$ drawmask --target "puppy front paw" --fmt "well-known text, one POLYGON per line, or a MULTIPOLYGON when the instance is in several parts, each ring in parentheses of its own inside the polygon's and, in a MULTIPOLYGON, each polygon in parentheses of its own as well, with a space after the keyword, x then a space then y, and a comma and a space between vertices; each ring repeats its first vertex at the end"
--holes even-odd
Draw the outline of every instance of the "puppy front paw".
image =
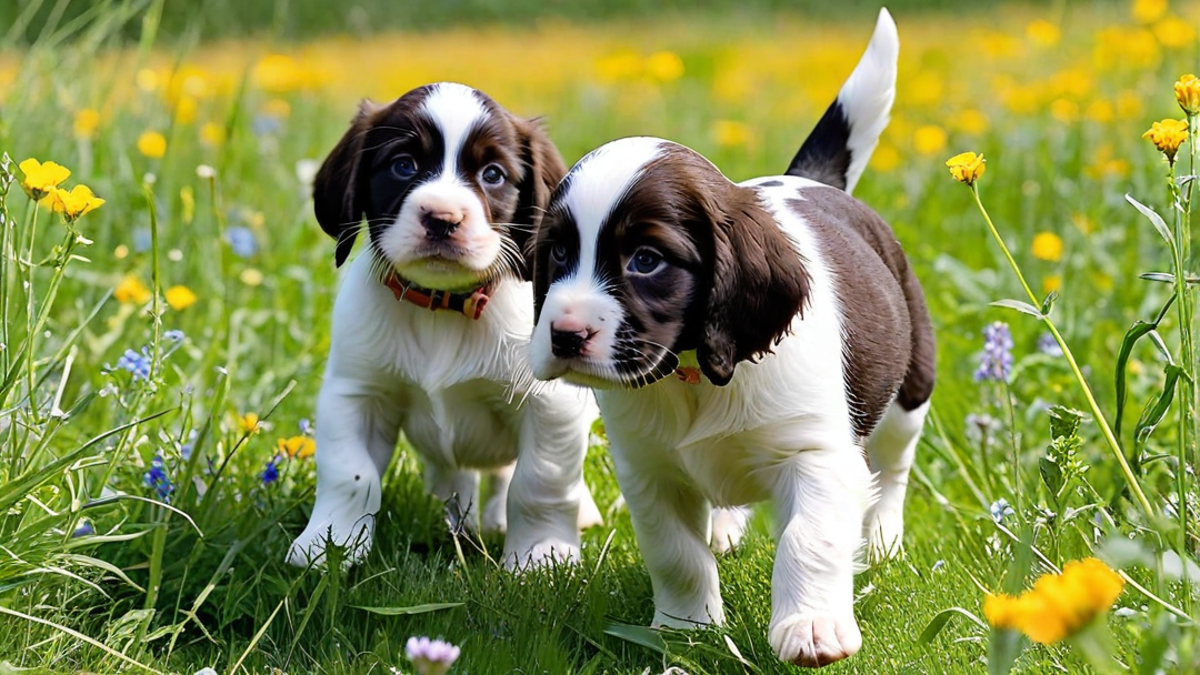
POLYGON ((712 521, 710 547, 716 554, 725 554, 730 552, 738 546, 748 527, 750 511, 747 507, 719 507, 712 510, 712 521))
POLYGON ((565 564, 576 565, 580 563, 581 557, 579 545, 556 539, 546 539, 529 547, 522 553, 510 552, 505 555, 505 567, 512 571, 519 571, 550 566, 557 564, 565 564))
POLYGON ((325 564, 327 546, 331 544, 346 548, 344 564, 349 565, 357 564, 365 559, 370 550, 373 536, 374 514, 364 514, 359 517, 313 519, 306 528, 291 544, 286 559, 289 564, 299 567, 320 566, 325 564))
POLYGON ((773 622, 769 630, 769 642, 780 660, 796 665, 813 668, 825 666, 853 655, 860 650, 862 642, 861 633, 852 614, 839 616, 820 613, 798 613, 773 622))
POLYGON ((507 507, 506 500, 507 494, 493 494, 488 500, 481 514, 481 523, 482 531, 486 533, 497 533, 504 534, 507 530, 507 507))

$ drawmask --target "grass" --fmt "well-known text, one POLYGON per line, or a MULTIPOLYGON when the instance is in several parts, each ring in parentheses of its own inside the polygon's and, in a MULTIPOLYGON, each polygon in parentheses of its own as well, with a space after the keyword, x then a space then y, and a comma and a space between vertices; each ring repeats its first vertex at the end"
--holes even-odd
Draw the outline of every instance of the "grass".
MULTIPOLYGON (((525 27, 474 27, 289 42, 308 31, 282 28, 252 40, 201 41, 170 26, 198 14, 167 15, 161 2, 112 2, 0 51, 0 151, 62 163, 108 203, 74 224, 86 239, 68 262, 61 254, 68 230, 43 209, 36 215, 16 185, 5 203, 15 238, 0 276, 6 330, 0 397, 0 670, 193 673, 208 665, 222 673, 407 671, 402 648, 409 635, 440 635, 462 646, 460 673, 657 673, 674 664, 691 673, 785 673, 765 642, 773 552, 767 515, 760 515, 746 545, 720 562, 729 626, 703 633, 646 632, 652 611, 649 583, 625 512, 612 509, 606 526, 586 533, 582 565, 513 577, 492 563, 501 541, 454 540, 444 524, 442 506, 422 493, 417 460, 403 445, 388 476, 376 545, 364 566, 302 572, 281 562, 312 501, 313 462, 297 458, 279 460, 280 479, 264 485, 265 467, 312 413, 329 338, 328 316, 336 286, 331 244, 312 219, 302 164, 328 152, 363 94, 385 100, 423 82, 453 78, 479 87, 521 114, 546 114, 553 138, 569 162, 605 140, 631 134, 663 134, 708 154, 735 180, 781 171, 850 70, 870 34, 870 19, 720 13, 525 27), (157 454, 173 487, 168 509, 144 479, 157 454), (145 348, 154 369, 144 381, 117 365, 124 351, 145 348), (144 132, 163 134, 162 158, 138 151, 144 132), (173 286, 187 286, 198 298, 190 307, 166 302, 173 286), (21 350, 38 316, 46 319, 29 363, 21 350), (261 415, 261 425, 242 427, 245 413, 261 415)), ((1116 408, 1115 365, 1128 326, 1156 316, 1172 289, 1137 275, 1172 269, 1172 260, 1152 226, 1123 200, 1126 192, 1168 214, 1162 157, 1139 135, 1154 120, 1178 115, 1169 85, 1196 60, 1196 39, 1160 18, 1142 27, 1123 5, 1060 3, 1046 9, 1014 5, 992 17, 895 10, 904 44, 896 116, 856 194, 892 223, 924 284, 939 338, 939 383, 908 501, 906 555, 859 574, 857 610, 866 646, 831 673, 981 673, 995 667, 1001 637, 978 623, 984 591, 1017 591, 1050 566, 1032 562, 1028 541, 1054 565, 1096 553, 1189 618, 1181 618, 1130 585, 1108 617, 1118 660, 1146 672, 1195 672, 1200 665, 1193 594, 1170 571, 1195 555, 1195 524, 1181 546, 1170 518, 1139 516, 1094 420, 1084 420, 1075 453, 1084 472, 1060 498, 1048 493, 1039 461, 1052 455, 1049 406, 1087 407, 1065 361, 1037 349, 1044 328, 1033 318, 989 303, 1024 296, 965 189, 949 180, 943 160, 961 150, 983 151, 989 161, 980 194, 1035 292, 1062 291, 1052 314, 1111 423, 1116 408), (974 382, 984 326, 996 320, 1011 325, 1016 360, 1008 385, 974 382), (1035 237, 1048 232, 1062 241, 1062 255, 1034 254, 1035 237), (935 616, 960 607, 929 641, 918 638, 935 616), (988 508, 1002 498, 1015 510, 997 525, 988 508)), ((1145 341, 1132 350, 1127 379, 1129 405, 1120 438, 1154 507, 1194 517, 1196 491, 1184 474, 1185 508, 1179 508, 1175 410, 1138 444, 1133 421, 1165 389, 1165 358, 1145 341)), ((1016 672, 1097 672, 1076 649, 1063 645, 1025 649, 1016 672)), ((600 434, 586 470, 602 509, 618 496, 600 434)), ((1175 353, 1179 326, 1173 311, 1158 326, 1165 347, 1175 353)), ((1197 6, 1173 7, 1194 26, 1197 6)))

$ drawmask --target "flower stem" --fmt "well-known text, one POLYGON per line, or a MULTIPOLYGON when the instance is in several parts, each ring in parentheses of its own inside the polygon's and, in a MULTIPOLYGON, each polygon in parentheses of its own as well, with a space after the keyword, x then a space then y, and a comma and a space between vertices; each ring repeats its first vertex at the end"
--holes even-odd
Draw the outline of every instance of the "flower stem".
MULTIPOLYGON (((1070 349, 1049 316, 1043 313, 1041 319, 1060 347, 1072 373, 1079 384, 1085 397, 1087 404, 1118 464, 1136 503, 1148 518, 1153 518, 1154 512, 1130 467, 1120 446, 1096 400, 1070 349)), ((999 246, 1032 305, 1038 307, 1039 301, 1030 288, 1019 267, 995 226, 979 196, 977 184, 971 183, 970 188, 976 204, 982 215, 993 237, 999 246)))

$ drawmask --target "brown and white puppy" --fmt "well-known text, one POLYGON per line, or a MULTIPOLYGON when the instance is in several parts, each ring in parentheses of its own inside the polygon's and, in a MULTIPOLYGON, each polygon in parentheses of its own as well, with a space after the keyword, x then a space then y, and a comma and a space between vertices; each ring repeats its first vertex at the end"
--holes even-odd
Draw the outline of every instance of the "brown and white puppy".
POLYGON ((456 498, 471 522, 478 523, 479 469, 497 475, 493 498, 483 510, 483 527, 507 530, 504 554, 508 565, 578 557, 578 526, 597 523, 600 517, 582 479, 582 466, 595 407, 587 390, 533 380, 526 350, 533 322, 532 294, 523 249, 566 167, 537 122, 517 118, 478 90, 450 82, 416 88, 385 107, 366 103, 318 173, 314 187, 314 208, 321 227, 336 240, 336 264, 344 264, 364 220, 369 242, 345 274, 333 309, 332 344, 316 412, 317 497, 308 526, 292 545, 287 558, 297 566, 322 561, 328 542, 350 546, 350 560, 359 560, 369 551, 384 474, 401 430, 424 460, 426 487, 440 499, 456 498))
POLYGON ((656 138, 627 138, 602 146, 577 163, 557 189, 535 239, 535 295, 538 317, 531 345, 533 372, 541 379, 561 378, 595 387, 619 481, 653 585, 656 624, 683 627, 724 621, 716 563, 707 545, 710 505, 733 506, 768 500, 778 523, 769 639, 779 659, 806 666, 821 666, 856 653, 862 640, 853 612, 853 575, 865 532, 879 552, 894 551, 902 539, 904 492, 934 382, 934 340, 920 287, 889 225, 844 190, 855 184, 886 121, 893 96, 899 39, 885 10, 864 58, 785 175, 732 183, 709 160, 681 145, 656 138))

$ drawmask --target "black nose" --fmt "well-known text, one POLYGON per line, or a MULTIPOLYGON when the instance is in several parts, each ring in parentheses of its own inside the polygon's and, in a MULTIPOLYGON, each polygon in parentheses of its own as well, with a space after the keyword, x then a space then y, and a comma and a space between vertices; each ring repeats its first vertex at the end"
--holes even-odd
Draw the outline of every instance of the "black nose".
POLYGON ((427 233, 427 238, 438 240, 444 240, 450 237, 458 227, 461 221, 456 221, 448 220, 436 214, 430 213, 426 213, 422 215, 422 223, 427 233))
POLYGON ((585 331, 574 331, 551 330, 551 344, 553 356, 560 358, 573 358, 579 356, 589 337, 589 333, 585 331))

